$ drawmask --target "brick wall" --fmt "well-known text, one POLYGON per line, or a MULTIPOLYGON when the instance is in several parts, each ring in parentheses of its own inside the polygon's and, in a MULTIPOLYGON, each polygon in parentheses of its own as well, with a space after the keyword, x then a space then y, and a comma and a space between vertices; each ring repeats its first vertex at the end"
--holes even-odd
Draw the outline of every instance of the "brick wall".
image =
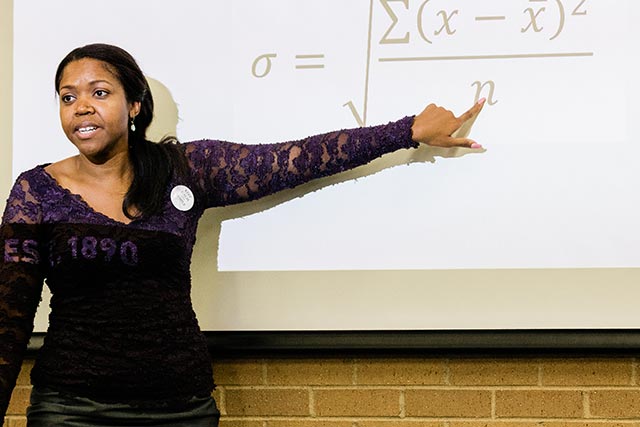
MULTIPOLYGON (((215 395, 223 416, 220 427, 535 427, 640 427, 640 388, 638 376, 638 361, 632 357, 573 357, 569 358, 533 357, 404 357, 370 357, 319 358, 291 357, 256 359, 228 359, 216 361, 214 368, 218 388, 215 395)), ((30 388, 27 377, 32 363, 28 360, 24 366, 5 421, 5 427, 25 427, 24 415, 30 388)))

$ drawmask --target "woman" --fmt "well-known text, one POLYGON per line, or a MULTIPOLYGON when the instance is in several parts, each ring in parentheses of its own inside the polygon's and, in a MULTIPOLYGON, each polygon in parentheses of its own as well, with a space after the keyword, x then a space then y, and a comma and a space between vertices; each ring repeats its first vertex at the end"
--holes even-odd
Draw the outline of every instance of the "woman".
POLYGON ((116 46, 94 44, 75 49, 61 61, 54 79, 60 102, 60 120, 66 136, 76 147, 79 154, 58 162, 37 167, 20 175, 10 193, 0 230, 5 255, 0 260, 0 415, 5 413, 31 330, 44 279, 53 293, 48 333, 32 372, 33 393, 28 415, 28 426, 93 425, 216 426, 219 415, 211 395, 214 386, 207 347, 191 306, 189 266, 198 219, 206 208, 251 200, 321 177, 362 165, 388 152, 425 145, 481 148, 474 141, 449 136, 482 108, 483 100, 459 117, 431 104, 419 115, 382 126, 332 132, 299 141, 264 145, 246 145, 207 140, 179 144, 171 137, 155 144, 144 138, 153 116, 153 100, 142 72, 129 54, 116 46))

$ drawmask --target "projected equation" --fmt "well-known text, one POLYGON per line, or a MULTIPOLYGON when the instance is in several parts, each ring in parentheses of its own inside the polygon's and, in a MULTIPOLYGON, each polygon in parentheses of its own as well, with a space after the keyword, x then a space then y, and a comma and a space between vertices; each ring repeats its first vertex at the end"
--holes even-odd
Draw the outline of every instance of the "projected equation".
MULTIPOLYGON (((501 8, 494 8, 493 14, 476 13, 469 14, 476 23, 501 23, 509 21, 515 22, 519 33, 542 33, 546 31, 552 33, 548 40, 553 40, 560 36, 567 24, 567 7, 562 0, 528 0, 529 5, 518 15, 513 16, 505 13, 494 13, 501 8)), ((431 0, 425 0, 421 5, 413 17, 417 24, 417 31, 421 39, 431 45, 436 37, 454 36, 460 30, 478 36, 482 28, 476 27, 461 28, 459 21, 465 10, 452 7, 441 9, 432 6, 437 2, 431 0), (436 25, 432 33, 427 23, 429 17, 435 18, 436 25)), ((393 37, 392 34, 401 19, 389 3, 396 2, 402 3, 407 11, 409 7, 409 0, 380 0, 386 13, 391 20, 391 24, 380 40, 380 44, 408 44, 412 35, 408 31, 401 37, 393 37)), ((577 4, 571 8, 571 17, 587 16, 586 0, 575 0, 577 4)), ((506 26, 506 30, 513 30, 514 27, 506 26)))
MULTIPOLYGON (((341 105, 349 108, 360 127, 367 124, 369 81, 372 64, 424 62, 505 60, 584 58, 595 56, 591 49, 575 49, 576 45, 585 45, 584 40, 562 42, 562 38, 571 39, 577 25, 584 32, 590 25, 590 0, 532 0, 510 1, 487 0, 470 3, 466 1, 423 0, 414 3, 409 0, 371 0, 369 7, 368 37, 366 47, 366 68, 364 72, 365 96, 361 114, 352 100, 341 105)), ((283 67, 302 73, 319 72, 330 67, 331 53, 319 51, 282 55, 275 50, 255 56, 251 63, 251 76, 256 79, 264 79, 283 67)), ((488 101, 488 105, 494 105, 498 102, 495 96, 496 81, 489 79, 471 81, 475 101, 484 96, 488 101)))

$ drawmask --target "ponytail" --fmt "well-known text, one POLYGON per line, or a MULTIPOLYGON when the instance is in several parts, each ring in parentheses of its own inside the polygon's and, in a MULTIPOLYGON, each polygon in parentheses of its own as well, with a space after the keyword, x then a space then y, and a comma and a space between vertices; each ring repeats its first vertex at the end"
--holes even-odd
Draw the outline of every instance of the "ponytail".
POLYGON ((166 137, 157 143, 151 142, 145 139, 130 141, 130 157, 133 167, 133 179, 128 191, 125 196, 123 203, 123 211, 129 219, 140 219, 160 212, 163 205, 163 198, 168 184, 174 174, 181 176, 186 175, 187 165, 186 158, 179 148, 177 139, 170 137, 166 137))

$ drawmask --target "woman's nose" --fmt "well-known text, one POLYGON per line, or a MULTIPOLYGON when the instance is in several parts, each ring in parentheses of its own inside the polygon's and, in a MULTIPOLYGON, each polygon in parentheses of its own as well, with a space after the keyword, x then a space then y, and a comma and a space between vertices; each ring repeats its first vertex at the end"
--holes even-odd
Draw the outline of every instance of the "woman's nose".
POLYGON ((76 114, 78 115, 82 115, 91 114, 95 112, 95 110, 92 104, 87 100, 83 99, 79 99, 76 103, 76 114))

